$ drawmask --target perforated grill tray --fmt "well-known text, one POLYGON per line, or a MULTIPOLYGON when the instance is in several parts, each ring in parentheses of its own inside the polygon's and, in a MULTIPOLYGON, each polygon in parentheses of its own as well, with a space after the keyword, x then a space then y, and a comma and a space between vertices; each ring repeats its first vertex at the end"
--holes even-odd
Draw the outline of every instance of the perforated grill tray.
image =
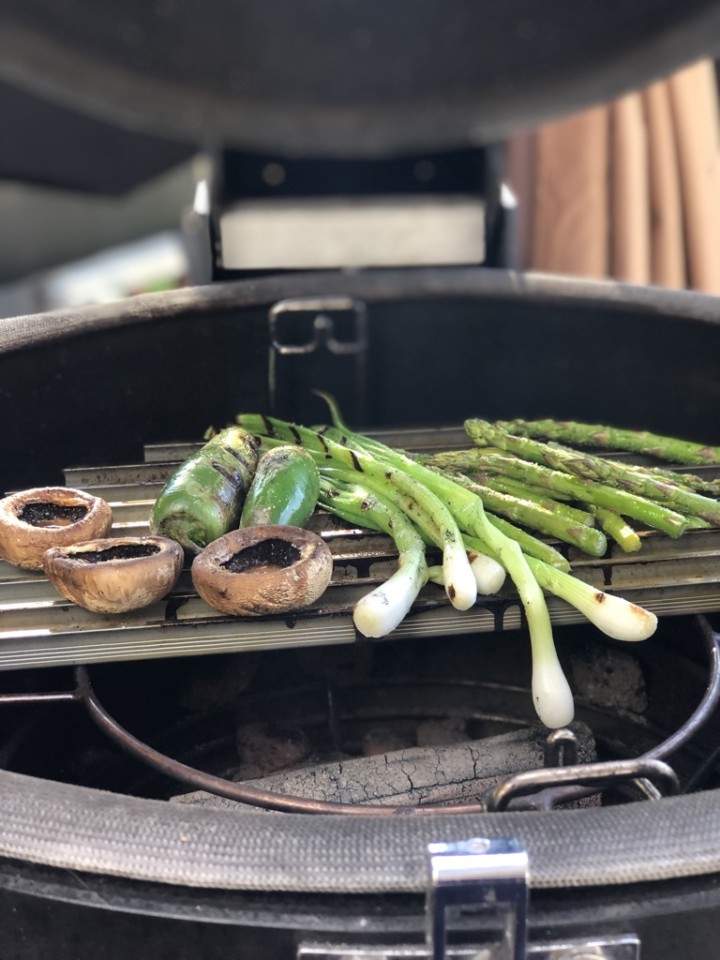
MULTIPOLYGON (((335 560, 333 579, 324 596, 311 609, 289 617, 233 618, 217 614, 195 595, 187 568, 172 593, 155 606, 121 616, 92 614, 63 599, 41 574, 32 574, 0 561, 0 669, 9 670, 32 666, 49 666, 195 655, 313 645, 351 644, 359 639, 351 620, 352 607, 362 594, 386 578, 394 570, 395 554, 390 538, 351 527, 318 510, 310 526, 327 540, 335 560)), ((674 540, 653 532, 642 532, 643 548, 638 554, 625 554, 613 547, 603 559, 592 559, 569 547, 565 550, 575 575, 594 586, 617 593, 663 616, 720 610, 720 530, 698 530, 674 540)), ((147 445, 143 463, 92 468, 73 468, 65 470, 65 483, 105 497, 113 506, 115 535, 144 535, 152 502, 174 466, 196 448, 197 444, 147 445)), ((523 620, 510 586, 501 598, 480 598, 474 608, 464 613, 452 609, 440 587, 429 585, 423 589, 413 610, 392 636, 409 638, 517 629, 523 620)), ((462 430, 436 429, 381 434, 391 444, 414 450, 448 449, 468 445, 462 430)), ((547 598, 552 621, 559 626, 581 622, 583 617, 564 602, 553 597, 547 598)), ((708 468, 700 468, 705 475, 714 475, 708 468)))

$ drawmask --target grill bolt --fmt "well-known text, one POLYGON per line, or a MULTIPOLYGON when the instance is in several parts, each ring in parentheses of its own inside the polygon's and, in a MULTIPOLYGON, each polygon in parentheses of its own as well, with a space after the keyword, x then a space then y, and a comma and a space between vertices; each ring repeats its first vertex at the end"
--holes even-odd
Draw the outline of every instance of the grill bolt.
POLYGON ((68 545, 106 535, 112 525, 112 510, 104 500, 79 490, 63 487, 43 487, 30 489, 12 494, 0 500, 0 556, 12 564, 29 570, 43 570, 43 556, 49 548, 68 545))
POLYGON ((91 540, 69 546, 50 549, 45 554, 44 567, 47 577, 61 594, 85 609, 95 612, 117 614, 149 606, 163 598, 178 581, 183 566, 184 554, 181 546, 169 538, 149 536, 145 537, 123 537, 91 540))
POLYGON ((305 529, 281 524, 268 524, 244 528, 229 533, 215 541, 196 557, 192 565, 192 577, 195 588, 203 600, 214 609, 226 614, 246 616, 287 613, 308 607, 323 594, 329 583, 332 573, 332 554, 321 537, 305 529))

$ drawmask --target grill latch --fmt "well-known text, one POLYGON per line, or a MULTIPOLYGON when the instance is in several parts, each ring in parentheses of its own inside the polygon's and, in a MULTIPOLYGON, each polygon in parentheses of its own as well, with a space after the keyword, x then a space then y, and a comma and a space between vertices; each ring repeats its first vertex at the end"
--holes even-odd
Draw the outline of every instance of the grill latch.
POLYGON ((361 945, 342 943, 303 943, 298 950, 298 960, 640 960, 639 939, 632 934, 604 938, 572 939, 556 943, 528 943, 529 860, 527 853, 518 840, 511 838, 473 838, 465 841, 431 843, 428 848, 430 875, 427 897, 426 943, 416 945, 361 945), (478 911, 487 911, 501 918, 501 938, 492 942, 468 944, 467 939, 473 932, 467 918, 478 911), (449 943, 453 930, 464 934, 462 943, 449 943))
POLYGON ((453 920, 463 914, 481 909, 497 911, 503 922, 502 943, 507 960, 525 960, 527 943, 528 879, 528 855, 515 838, 473 838, 465 841, 446 843, 433 843, 429 845, 430 877, 427 908, 427 939, 431 960, 445 960, 447 941, 453 920))

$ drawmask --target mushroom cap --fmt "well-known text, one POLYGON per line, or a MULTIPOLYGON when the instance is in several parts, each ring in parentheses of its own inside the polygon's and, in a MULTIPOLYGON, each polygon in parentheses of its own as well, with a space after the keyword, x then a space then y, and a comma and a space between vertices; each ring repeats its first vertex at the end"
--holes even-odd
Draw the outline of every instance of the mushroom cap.
POLYGON ((309 606, 322 595, 330 582, 333 566, 332 555, 327 545, 319 536, 302 528, 275 524, 255 526, 232 531, 213 542, 194 559, 191 570, 194 586, 201 598, 216 611, 232 615, 255 616, 292 612, 309 606))
POLYGON ((172 539, 156 536, 134 537, 102 538, 48 550, 44 558, 44 569, 48 578, 62 595, 85 609, 102 613, 120 613, 148 606, 164 597, 177 582, 183 567, 184 557, 182 547, 172 539))
POLYGON ((107 535, 112 523, 112 512, 108 503, 100 498, 76 489, 64 487, 37 487, 11 494, 0 501, 0 557, 17 566, 33 570, 42 570, 45 551, 56 546, 63 546, 107 535))

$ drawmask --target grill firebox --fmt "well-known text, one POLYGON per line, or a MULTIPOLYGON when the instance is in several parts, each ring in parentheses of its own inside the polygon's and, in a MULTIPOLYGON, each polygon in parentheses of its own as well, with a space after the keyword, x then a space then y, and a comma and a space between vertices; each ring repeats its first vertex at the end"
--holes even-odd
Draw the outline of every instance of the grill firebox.
MULTIPOLYGON (((4 611, 0 648, 0 665, 4 670, 201 656, 349 645, 362 651, 373 645, 355 633, 351 610, 361 595, 390 575, 394 567, 393 544, 388 537, 351 527, 319 510, 311 524, 330 546, 334 560, 333 582, 312 609, 288 617, 240 618, 222 616, 204 604, 193 591, 188 569, 173 593, 152 608, 114 617, 89 613, 64 600, 41 575, 31 576, 5 564, 0 585, 0 605, 4 611)), ((584 763, 577 767, 578 738, 571 730, 546 738, 543 760, 530 750, 517 769, 506 768, 503 775, 485 777, 483 788, 461 789, 443 806, 443 790, 409 791, 406 810, 460 812, 480 806, 486 809, 554 807, 620 787, 651 798, 679 790, 679 778, 665 761, 688 743, 713 714, 720 689, 717 658, 717 635, 702 616, 693 628, 709 662, 710 679, 670 727, 629 741, 621 731, 632 713, 630 699, 643 696, 640 666, 611 653, 607 668, 619 689, 608 718, 601 719, 599 755, 583 741, 584 763)), ((675 540, 645 530, 641 552, 629 555, 612 546, 605 557, 595 560, 561 543, 576 575, 599 589, 615 591, 663 617, 719 611, 720 530, 702 529, 675 540)), ((386 815, 395 805, 384 805, 379 794, 371 804, 348 802, 342 790, 313 797, 313 790, 294 796, 292 775, 288 787, 271 780, 269 786, 229 782, 225 771, 207 772, 140 741, 106 709, 85 667, 76 670, 74 685, 65 692, 2 696, 4 703, 80 702, 98 726, 127 753, 166 777, 228 799, 282 810, 386 815)), ((144 463, 94 468, 69 468, 64 472, 67 484, 106 498, 113 506, 115 536, 145 533, 152 501, 174 466, 197 448, 197 444, 146 445, 144 463)), ((393 641, 446 645, 450 639, 508 632, 522 636, 521 608, 510 587, 502 596, 480 597, 476 609, 461 614, 450 607, 442 590, 428 585, 408 618, 392 636, 393 641)), ((463 430, 449 428, 378 433, 385 442, 419 452, 458 448, 469 444, 463 430)), ((480 714, 496 720, 485 728, 495 733, 533 727, 534 720, 508 705, 508 685, 501 675, 490 679, 502 692, 494 707, 486 689, 480 714)), ((680 757, 686 783, 698 784, 712 775, 713 761, 701 753, 699 758, 680 757)), ((550 615, 557 627, 577 628, 583 618, 564 602, 549 597, 550 615)), ((340 756, 336 708, 329 702, 327 724, 340 756)), ((391 710, 391 733, 381 752, 392 751, 397 716, 391 710)), ((280 717, 292 712, 289 704, 277 701, 280 717)), ((336 773, 325 765, 316 774, 334 779, 336 773)), ((590 731, 597 724, 590 691, 590 731)), ((533 742, 540 744, 544 735, 538 729, 533 742)), ((580 642, 588 644, 587 624, 580 642)), ((702 472, 712 477, 713 468, 702 467, 702 472)), ((270 737, 267 749, 278 749, 270 737)), ((162 664, 156 682, 162 684, 162 664)))

